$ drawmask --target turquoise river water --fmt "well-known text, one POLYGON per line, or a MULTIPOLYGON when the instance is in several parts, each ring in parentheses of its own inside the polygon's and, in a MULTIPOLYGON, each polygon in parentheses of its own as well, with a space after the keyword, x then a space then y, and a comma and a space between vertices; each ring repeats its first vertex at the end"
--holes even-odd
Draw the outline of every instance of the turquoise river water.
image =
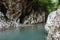
POLYGON ((35 25, 31 27, 23 28, 19 29, 18 27, 18 29, 8 30, 1 32, 0 33, 0 40, 46 40, 47 33, 45 32, 44 28, 44 24, 37 24, 39 25, 35 25))

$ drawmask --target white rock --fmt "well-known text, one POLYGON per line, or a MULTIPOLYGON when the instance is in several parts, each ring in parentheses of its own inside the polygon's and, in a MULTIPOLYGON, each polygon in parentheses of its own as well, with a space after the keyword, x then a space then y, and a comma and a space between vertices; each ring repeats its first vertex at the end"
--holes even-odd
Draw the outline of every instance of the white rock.
POLYGON ((4 16, 2 12, 0 12, 0 16, 4 16))
POLYGON ((48 16, 47 23, 48 24, 49 24, 53 25, 54 23, 54 18, 56 15, 56 11, 51 12, 48 16))
POLYGON ((54 40, 60 40, 59 38, 60 38, 60 31, 59 28, 60 28, 60 9, 57 10, 52 12, 48 16, 47 22, 46 22, 45 29, 48 33, 49 36, 47 36, 47 40, 49 40, 49 36, 51 36, 50 39, 53 40, 54 37, 54 40), (50 35, 49 35, 50 34, 50 35))

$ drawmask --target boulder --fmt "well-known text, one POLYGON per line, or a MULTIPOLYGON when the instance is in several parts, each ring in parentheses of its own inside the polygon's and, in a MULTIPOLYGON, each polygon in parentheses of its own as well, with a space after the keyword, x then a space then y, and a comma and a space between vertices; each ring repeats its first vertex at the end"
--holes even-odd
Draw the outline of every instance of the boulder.
POLYGON ((45 25, 45 29, 47 32, 48 33, 47 40, 60 40, 60 9, 56 9, 58 10, 51 12, 48 16, 47 21, 45 25))

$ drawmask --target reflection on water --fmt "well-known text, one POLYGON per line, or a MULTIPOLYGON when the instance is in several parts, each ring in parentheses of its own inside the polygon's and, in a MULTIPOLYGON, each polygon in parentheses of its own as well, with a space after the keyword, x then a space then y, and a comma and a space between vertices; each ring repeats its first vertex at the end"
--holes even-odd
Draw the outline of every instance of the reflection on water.
POLYGON ((43 24, 40 25, 40 24, 36 25, 32 26, 34 27, 30 27, 19 29, 9 30, 2 32, 0 32, 0 40, 46 40, 46 35, 47 35, 45 31, 43 25, 45 24, 41 25, 43 24))

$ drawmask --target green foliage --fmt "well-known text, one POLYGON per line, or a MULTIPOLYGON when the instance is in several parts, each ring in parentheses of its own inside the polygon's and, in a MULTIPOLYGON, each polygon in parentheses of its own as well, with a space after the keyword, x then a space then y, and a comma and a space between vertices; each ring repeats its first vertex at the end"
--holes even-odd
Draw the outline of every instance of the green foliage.
POLYGON ((48 13, 49 12, 50 12, 56 9, 58 5, 59 1, 58 3, 59 0, 38 0, 41 6, 42 5, 46 5, 48 13))
POLYGON ((37 0, 41 3, 44 4, 48 3, 48 0, 37 0))
POLYGON ((47 7, 48 12, 50 12, 54 10, 56 10, 57 7, 59 2, 57 1, 59 0, 51 0, 49 5, 47 7))

